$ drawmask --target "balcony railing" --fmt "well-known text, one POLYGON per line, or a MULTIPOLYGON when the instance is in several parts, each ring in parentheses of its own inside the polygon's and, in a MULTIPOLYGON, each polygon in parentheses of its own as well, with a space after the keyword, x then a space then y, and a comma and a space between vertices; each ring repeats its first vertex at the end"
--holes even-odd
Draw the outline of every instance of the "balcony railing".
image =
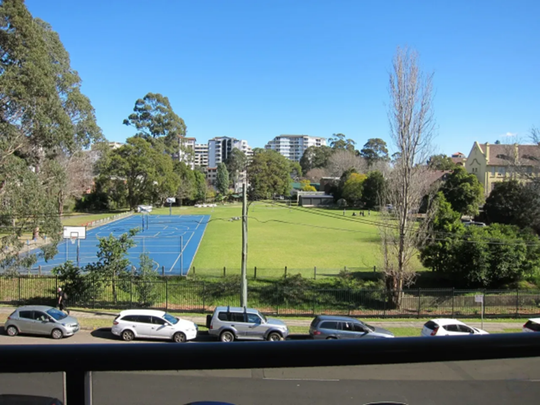
POLYGON ((540 340, 537 333, 434 338, 400 338, 363 341, 360 345, 357 340, 341 341, 296 341, 248 343, 146 344, 20 345, 0 346, 0 373, 65 372, 65 404, 70 405, 92 405, 92 371, 134 371, 247 369, 339 366, 416 363, 534 357, 540 356, 540 340))

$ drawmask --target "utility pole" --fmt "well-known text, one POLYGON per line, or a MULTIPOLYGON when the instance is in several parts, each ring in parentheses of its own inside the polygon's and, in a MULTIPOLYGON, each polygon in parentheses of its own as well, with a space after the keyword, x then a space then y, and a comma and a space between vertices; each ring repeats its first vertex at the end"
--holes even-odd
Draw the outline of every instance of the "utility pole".
POLYGON ((247 246, 248 242, 247 227, 247 201, 246 184, 244 181, 243 185, 242 214, 242 250, 241 273, 241 307, 247 307, 247 246))

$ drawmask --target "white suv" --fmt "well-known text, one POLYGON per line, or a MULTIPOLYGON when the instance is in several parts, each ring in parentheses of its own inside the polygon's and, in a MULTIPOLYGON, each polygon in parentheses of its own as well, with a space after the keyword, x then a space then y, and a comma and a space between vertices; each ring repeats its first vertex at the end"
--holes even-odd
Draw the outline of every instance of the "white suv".
POLYGON ((462 322, 455 319, 434 319, 427 322, 424 326, 421 333, 422 336, 452 336, 475 335, 485 335, 490 334, 483 330, 469 326, 462 322))
POLYGON ((540 332, 540 318, 530 318, 523 326, 523 332, 540 332))
POLYGON ((198 329, 196 324, 190 321, 177 318, 163 311, 155 310, 135 310, 122 311, 115 319, 112 328, 112 333, 126 341, 130 341, 136 338, 157 339, 169 339, 179 343, 188 341, 196 338, 198 329))

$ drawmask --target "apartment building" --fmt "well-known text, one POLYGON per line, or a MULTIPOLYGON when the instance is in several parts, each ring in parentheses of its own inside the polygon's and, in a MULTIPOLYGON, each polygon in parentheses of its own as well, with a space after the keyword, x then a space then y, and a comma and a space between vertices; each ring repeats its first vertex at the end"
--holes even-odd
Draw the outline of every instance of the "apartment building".
POLYGON ((198 167, 207 168, 208 166, 208 155, 209 157, 208 151, 209 149, 208 144, 195 144, 194 149, 195 156, 194 157, 194 165, 198 167))
POLYGON ((276 137, 265 145, 265 149, 270 150, 275 150, 289 160, 299 162, 305 151, 308 147, 313 146, 319 147, 326 145, 326 138, 309 136, 307 135, 281 135, 276 137))

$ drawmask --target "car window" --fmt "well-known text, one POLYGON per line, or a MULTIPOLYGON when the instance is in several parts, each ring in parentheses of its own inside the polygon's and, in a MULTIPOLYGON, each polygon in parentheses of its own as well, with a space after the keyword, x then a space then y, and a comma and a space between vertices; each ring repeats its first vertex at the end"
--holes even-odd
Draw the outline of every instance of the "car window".
POLYGON ((455 332, 461 332, 461 330, 459 330, 458 325, 452 324, 448 325, 445 325, 444 328, 445 329, 448 331, 455 332))
POLYGON ((19 313, 19 317, 25 319, 34 319, 33 311, 20 311, 19 313))
POLYGON ((136 319, 137 317, 133 315, 127 315, 120 319, 123 321, 130 322, 134 322, 138 321, 136 319))
POLYGON ((266 322, 267 322, 267 317, 266 319, 265 315, 258 311, 257 312, 258 316, 266 322))
POLYGON ((34 315, 36 320, 41 321, 49 321, 50 318, 43 312, 39 311, 34 311, 34 315))
POLYGON ((351 322, 341 322, 340 325, 341 325, 341 329, 345 331, 350 331, 354 330, 354 328, 351 322))
POLYGON ((354 325, 353 323, 354 331, 361 332, 366 332, 366 331, 362 325, 360 324, 355 323, 354 325))
POLYGON ((222 321, 227 321, 229 320, 227 315, 229 315, 225 312, 220 312, 218 315, 218 319, 222 321))
POLYGON ((245 319, 244 314, 242 313, 230 313, 230 318, 232 322, 246 322, 245 319))
POLYGON ((54 318, 56 320, 61 320, 67 317, 67 315, 63 312, 55 308, 52 308, 48 310, 47 313, 48 314, 54 318))
POLYGON ((531 330, 538 332, 540 332, 540 324, 534 322, 530 320, 525 324, 525 327, 531 330))
POLYGON ((261 323, 261 319, 258 315, 254 314, 247 314, 247 317, 248 323, 254 323, 259 324, 261 323))
POLYGON ((138 315, 137 318, 138 318, 137 322, 142 323, 146 323, 151 324, 152 322, 152 317, 148 315, 138 315))
POLYGON ((439 327, 438 324, 432 321, 429 321, 423 326, 429 329, 434 330, 438 328, 439 327))
POLYGON ((320 328, 337 330, 339 329, 338 324, 338 322, 332 321, 325 321, 324 323, 323 321, 320 327, 320 328))
POLYGON ((159 325, 163 325, 165 324, 165 320, 159 317, 153 316, 152 317, 152 323, 155 324, 159 325))
POLYGON ((163 318, 167 321, 172 324, 176 324, 178 322, 178 318, 177 318, 170 314, 166 313, 163 316, 163 318))
POLYGON ((459 326, 459 330, 462 332, 469 333, 474 333, 474 330, 469 327, 465 325, 457 325, 459 326))

